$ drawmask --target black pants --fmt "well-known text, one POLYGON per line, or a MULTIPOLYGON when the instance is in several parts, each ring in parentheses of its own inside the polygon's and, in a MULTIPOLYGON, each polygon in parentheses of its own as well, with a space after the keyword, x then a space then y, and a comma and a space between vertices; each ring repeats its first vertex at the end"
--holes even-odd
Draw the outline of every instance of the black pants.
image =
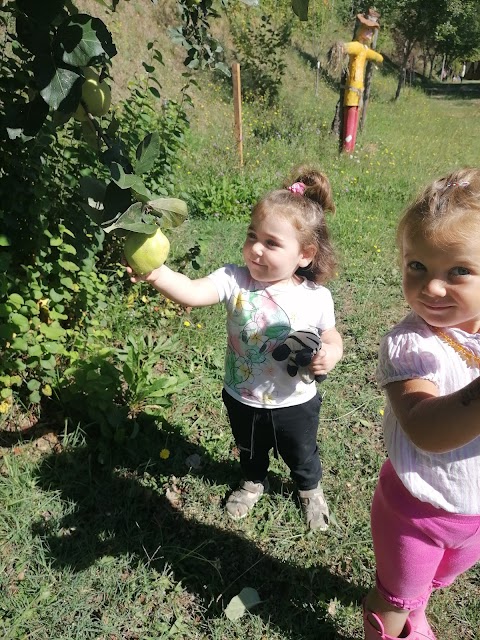
POLYGON ((321 479, 322 471, 317 442, 318 425, 321 402, 321 398, 318 394, 308 402, 296 406, 274 409, 254 408, 239 402, 223 390, 222 395, 228 414, 234 438, 240 453, 240 462, 244 478, 251 481, 260 482, 266 478, 269 466, 269 454, 272 449, 281 456, 289 468, 292 480, 296 483, 299 490, 309 490, 315 488, 321 479))

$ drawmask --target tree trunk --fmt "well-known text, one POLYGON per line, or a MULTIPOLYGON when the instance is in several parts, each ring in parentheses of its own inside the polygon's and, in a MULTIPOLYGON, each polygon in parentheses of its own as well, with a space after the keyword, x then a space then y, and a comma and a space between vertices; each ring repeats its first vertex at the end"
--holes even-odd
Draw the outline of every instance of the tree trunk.
POLYGON ((339 153, 341 153, 343 145, 344 123, 344 104, 343 106, 345 90, 348 76, 348 70, 342 71, 340 86, 340 91, 339 98, 336 105, 334 117, 331 124, 331 133, 338 137, 339 145, 339 153))
MULTIPOLYGON (((367 64, 365 78, 365 85, 363 97, 363 101, 361 113, 360 118, 359 127, 360 131, 363 131, 366 119, 366 113, 369 100, 370 97, 371 85, 374 67, 374 63, 370 60, 367 64)), ((378 37, 378 29, 374 29, 374 33, 371 45, 371 49, 375 50, 378 37)))
POLYGON ((394 100, 396 100, 399 98, 402 86, 405 84, 405 80, 407 71, 407 67, 408 59, 415 43, 413 41, 412 43, 407 40, 405 43, 403 57, 401 67, 398 78, 398 82, 394 100))

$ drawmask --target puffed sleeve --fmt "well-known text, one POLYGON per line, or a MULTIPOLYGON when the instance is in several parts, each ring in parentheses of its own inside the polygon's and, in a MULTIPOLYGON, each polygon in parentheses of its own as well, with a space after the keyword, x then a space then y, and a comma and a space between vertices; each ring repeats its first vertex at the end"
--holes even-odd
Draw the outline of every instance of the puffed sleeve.
POLYGON ((380 343, 378 363, 376 373, 377 382, 382 387, 392 382, 413 379, 426 379, 438 385, 439 358, 436 353, 434 335, 426 336, 419 333, 406 330, 398 330, 389 333, 383 337, 380 343))
POLYGON ((216 270, 208 275, 209 279, 213 282, 217 289, 220 303, 228 300, 232 292, 232 288, 235 281, 236 266, 232 264, 225 264, 224 266, 216 270))

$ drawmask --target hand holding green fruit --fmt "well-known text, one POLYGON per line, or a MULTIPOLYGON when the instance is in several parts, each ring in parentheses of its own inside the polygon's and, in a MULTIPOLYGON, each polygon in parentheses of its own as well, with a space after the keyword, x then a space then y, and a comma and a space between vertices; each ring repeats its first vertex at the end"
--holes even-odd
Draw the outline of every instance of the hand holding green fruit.
POLYGON ((163 233, 161 229, 157 229, 154 233, 150 234, 139 233, 130 231, 125 241, 124 250, 125 259, 135 275, 142 276, 154 270, 163 265, 169 253, 170 245, 168 238, 163 233))

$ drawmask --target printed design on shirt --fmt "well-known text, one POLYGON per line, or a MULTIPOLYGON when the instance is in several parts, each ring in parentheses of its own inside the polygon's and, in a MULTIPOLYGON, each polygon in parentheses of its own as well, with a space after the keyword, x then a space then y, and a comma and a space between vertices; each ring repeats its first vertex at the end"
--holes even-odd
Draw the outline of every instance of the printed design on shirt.
POLYGON ((225 383, 243 397, 248 398, 254 397, 252 391, 261 377, 262 382, 270 373, 273 379, 275 366, 269 355, 277 345, 283 342, 290 333, 290 322, 286 313, 269 294, 262 290, 258 291, 251 291, 241 290, 232 296, 227 306, 227 321, 229 338, 226 359, 226 374, 225 383))

